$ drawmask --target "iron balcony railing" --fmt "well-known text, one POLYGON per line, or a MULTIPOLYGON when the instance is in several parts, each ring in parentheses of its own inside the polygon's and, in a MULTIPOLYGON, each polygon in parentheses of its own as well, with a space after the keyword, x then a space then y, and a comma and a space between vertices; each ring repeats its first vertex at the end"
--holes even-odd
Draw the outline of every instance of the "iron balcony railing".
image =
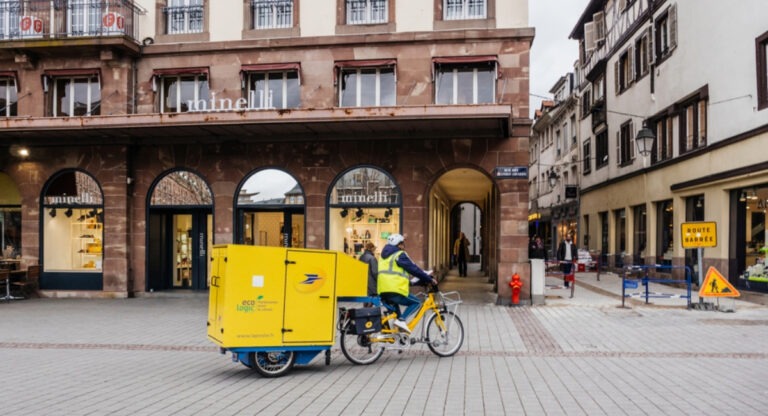
POLYGON ((166 25, 166 34, 183 34, 202 33, 204 28, 204 8, 202 0, 192 0, 185 4, 181 4, 184 2, 178 2, 178 6, 171 2, 172 5, 163 9, 166 25))
POLYGON ((131 0, 0 0, 0 41, 11 41, 59 38, 117 36, 127 36, 135 40, 138 36, 138 18, 139 10, 131 0))

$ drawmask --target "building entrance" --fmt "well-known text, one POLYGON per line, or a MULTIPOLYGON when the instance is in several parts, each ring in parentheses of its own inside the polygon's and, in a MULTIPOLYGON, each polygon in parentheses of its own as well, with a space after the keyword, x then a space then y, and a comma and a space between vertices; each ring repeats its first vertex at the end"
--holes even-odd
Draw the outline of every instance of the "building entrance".
POLYGON ((178 170, 166 174, 154 184, 149 203, 148 222, 146 231, 147 239, 147 268, 146 291, 177 289, 188 289, 203 290, 208 288, 210 279, 210 255, 212 247, 212 232, 213 196, 206 182, 194 172, 183 170, 178 170))
POLYGON ((212 244, 210 240, 212 221, 212 216, 209 210, 199 209, 200 210, 168 211, 152 212, 149 217, 148 236, 148 290, 190 289, 203 290, 208 287, 210 262, 208 260, 212 244))

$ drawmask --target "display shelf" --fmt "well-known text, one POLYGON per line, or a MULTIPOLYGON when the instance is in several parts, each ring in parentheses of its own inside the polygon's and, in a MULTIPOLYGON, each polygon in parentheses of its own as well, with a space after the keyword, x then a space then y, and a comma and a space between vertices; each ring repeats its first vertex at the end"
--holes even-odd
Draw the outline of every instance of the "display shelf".
POLYGON ((377 248, 377 255, 386 243, 387 238, 390 234, 398 231, 398 224, 392 217, 386 218, 379 218, 368 214, 367 219, 356 220, 350 219, 347 224, 347 230, 350 230, 348 235, 350 254, 357 256, 363 253, 365 243, 372 242, 377 248))
POLYGON ((95 220, 88 221, 76 221, 71 223, 71 234, 72 268, 79 270, 88 270, 97 271, 101 270, 103 246, 102 247, 103 225, 95 220))

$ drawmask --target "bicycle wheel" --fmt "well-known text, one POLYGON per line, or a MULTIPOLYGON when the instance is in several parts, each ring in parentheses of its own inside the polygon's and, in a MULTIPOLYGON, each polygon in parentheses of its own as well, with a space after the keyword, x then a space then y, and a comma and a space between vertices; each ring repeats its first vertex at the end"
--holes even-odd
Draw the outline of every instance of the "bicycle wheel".
POLYGON ((293 351, 270 351, 268 352, 260 352, 250 353, 250 361, 253 363, 251 368, 263 376, 270 378, 282 376, 292 368, 297 357, 293 351))
POLYGON ((384 347, 376 343, 371 343, 368 335, 362 335, 354 334, 351 327, 349 325, 341 331, 340 347, 345 357, 354 364, 361 365, 367 365, 373 363, 384 353, 384 347))
POLYGON ((438 315, 434 314, 428 319, 426 330, 427 344, 430 350, 435 354, 442 357, 446 357, 454 355, 462 346, 464 338, 464 329, 460 318, 451 312, 444 311, 440 313, 445 330, 441 329, 437 322, 438 315))

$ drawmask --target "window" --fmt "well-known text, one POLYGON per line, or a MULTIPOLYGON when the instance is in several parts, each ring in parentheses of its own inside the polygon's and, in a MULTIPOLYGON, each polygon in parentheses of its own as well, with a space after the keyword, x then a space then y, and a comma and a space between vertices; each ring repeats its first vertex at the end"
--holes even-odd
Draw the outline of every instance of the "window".
POLYGON ((489 62, 461 63, 436 63, 436 84, 435 100, 436 104, 479 104, 495 102, 495 86, 496 64, 494 60, 489 62))
POLYGON ((166 113, 197 111, 206 110, 209 93, 208 76, 206 72, 199 74, 173 74, 157 76, 160 82, 160 113, 166 113))
MULTIPOLYGON (((100 90, 100 84, 98 75, 71 76, 53 77, 50 78, 53 85, 51 100, 52 105, 50 113, 54 116, 87 116, 100 114, 100 103, 101 99, 100 90)), ((48 76, 44 82, 48 83, 48 76)))
POLYGON ((103 0, 69 0, 66 11, 67 17, 67 34, 71 36, 86 36, 99 34, 101 32, 102 18, 102 8, 103 0))
POLYGON ((67 276, 53 277, 45 281, 52 286, 78 284, 85 285, 81 289, 92 288, 87 285, 101 285, 101 279, 93 273, 100 273, 102 269, 103 250, 102 250, 104 215, 103 195, 99 185, 92 176, 84 172, 72 170, 58 172, 47 184, 44 191, 41 221, 43 236, 43 263, 45 272, 61 273, 67 271, 67 276), (72 279, 72 272, 85 274, 76 283, 71 281, 65 282, 60 280, 72 279), (89 279, 87 275, 91 276, 93 280, 89 279))
POLYGON ((346 21, 348 25, 367 24, 376 24, 387 23, 388 19, 388 0, 346 0, 346 21))
POLYGON ((253 15, 253 29, 259 29, 289 28, 293 26, 293 0, 252 0, 251 4, 253 15))
POLYGON ((605 73, 601 73, 592 83, 593 103, 601 102, 604 98, 605 87, 604 85, 605 77, 605 73))
POLYGON ((340 64, 339 73, 340 82, 339 91, 339 106, 345 107, 394 106, 396 94, 395 87, 395 70, 394 65, 382 67, 344 67, 340 64))
POLYGON ((3 0, 0 4, 0 39, 7 39, 19 37, 20 33, 19 31, 20 27, 21 1, 15 1, 9 2, 3 0))
POLYGON ((167 34, 199 33, 203 32, 203 0, 168 0, 168 5, 164 10, 167 20, 167 34))
POLYGON ((766 32, 756 39, 756 51, 757 73, 757 93, 758 109, 760 110, 768 108, 768 32, 766 32))
POLYGON ((608 154, 608 136, 607 129, 596 135, 596 170, 608 164, 609 155, 608 154))
POLYGON ((572 115, 570 119, 571 139, 571 144, 570 142, 571 147, 576 147, 577 143, 577 136, 578 126, 576 122, 576 116, 572 115))
POLYGON ((562 152, 563 152, 562 148, 561 131, 560 129, 559 129, 555 131, 555 137, 556 153, 558 157, 561 156, 562 152))
POLYGON ((629 48, 620 55, 619 59, 615 64, 615 70, 616 92, 617 95, 629 88, 634 79, 634 66, 632 61, 634 57, 633 48, 631 45, 629 48))
POLYGON ((389 173, 374 167, 359 166, 350 169, 338 176, 329 189, 327 200, 328 214, 328 224, 327 245, 329 249, 357 256, 361 254, 366 243, 370 242, 380 249, 386 245, 386 239, 390 234, 403 232, 400 227, 401 207, 401 193, 399 187, 389 173))
POLYGON ((652 161, 654 162, 666 160, 671 158, 673 154, 673 141, 674 137, 673 128, 673 121, 672 117, 666 117, 655 121, 656 125, 656 137, 657 137, 652 154, 652 161))
POLYGON ((664 13, 657 18, 654 25, 655 31, 654 43, 655 47, 655 60, 660 61, 668 57, 676 46, 677 42, 677 29, 676 4, 667 9, 664 13))
POLYGON ((5 73, 0 72, 0 117, 18 116, 17 97, 17 88, 15 76, 11 73, 3 74, 5 73))
POLYGON ((591 90, 587 89, 582 95, 581 100, 581 117, 583 118, 587 117, 590 113, 591 108, 592 104, 591 99, 591 90))
POLYGON ((443 20, 457 20, 480 19, 485 19, 487 14, 487 7, 486 0, 444 0, 443 8, 444 12, 443 20))
POLYGON ((624 165, 630 163, 634 158, 634 142, 632 121, 628 121, 622 125, 619 132, 617 132, 617 161, 619 165, 624 165))
POLYGON ((706 100, 690 102, 684 106, 684 110, 680 116, 680 154, 684 153, 706 145, 706 100))
POLYGON ((284 71, 275 71, 249 72, 245 73, 247 80, 247 100, 249 109, 273 109, 277 108, 282 109, 299 107, 300 101, 299 75, 298 70, 288 70, 284 71))
POLYGON ((634 48, 634 79, 636 80, 641 78, 647 74, 649 70, 649 66, 650 50, 649 46, 650 38, 650 30, 648 30, 636 40, 634 48))
POLYGON ((582 152, 583 157, 582 164, 582 171, 584 175, 585 175, 591 172, 591 143, 589 139, 584 141, 582 152))

